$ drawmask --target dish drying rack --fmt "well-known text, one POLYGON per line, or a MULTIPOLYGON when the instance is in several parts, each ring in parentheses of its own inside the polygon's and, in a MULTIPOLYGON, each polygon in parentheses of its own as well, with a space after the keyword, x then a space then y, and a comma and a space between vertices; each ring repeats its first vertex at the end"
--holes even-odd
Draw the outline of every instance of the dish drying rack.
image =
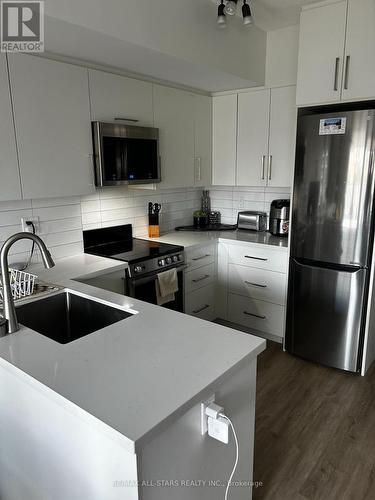
MULTIPOLYGON (((9 271, 12 295, 14 300, 22 298, 33 294, 35 282, 37 276, 33 274, 18 270, 17 269, 9 268, 9 271)), ((3 301, 3 287, 2 280, 0 274, 0 300, 3 301)))

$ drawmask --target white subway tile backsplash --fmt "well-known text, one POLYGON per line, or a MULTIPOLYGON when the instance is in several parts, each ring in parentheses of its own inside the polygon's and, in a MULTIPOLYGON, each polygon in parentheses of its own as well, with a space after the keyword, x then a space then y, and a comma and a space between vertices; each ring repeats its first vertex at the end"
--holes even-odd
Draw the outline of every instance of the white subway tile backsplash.
POLYGON ((74 218, 64 219, 52 221, 47 221, 39 223, 39 232, 43 235, 51 233, 56 233, 77 230, 82 228, 82 221, 81 217, 76 217, 74 218))
MULTIPOLYGON (((55 258, 63 258, 83 252, 83 239, 82 230, 87 230, 124 224, 133 224, 133 234, 139 237, 148 235, 148 203, 162 203, 160 218, 161 232, 173 231, 176 226, 193 224, 193 211, 200 209, 202 192, 201 188, 142 190, 133 190, 125 186, 98 189, 94 194, 86 196, 26 201, 0 202, 0 242, 21 229, 21 217, 40 217, 39 232, 50 248, 55 258)), ((290 198, 290 191, 278 188, 240 187, 215 186, 210 189, 212 209, 220 211, 222 215, 222 223, 236 224, 238 211, 245 210, 269 210, 270 202, 275 198, 290 198)), ((22 242, 13 249, 11 262, 25 263, 29 255, 30 242, 22 242)), ((37 251, 34 260, 40 259, 37 251)))
POLYGON ((82 230, 66 231, 65 232, 53 233, 46 235, 44 238, 48 248, 68 244, 69 244, 83 241, 82 240, 82 230))
POLYGON ((101 223, 101 212, 99 211, 95 212, 85 213, 82 213, 82 223, 83 225, 92 224, 96 224, 101 223))
POLYGON ((54 206, 50 207, 40 208, 33 209, 33 215, 39 217, 40 221, 47 221, 63 219, 72 218, 76 217, 81 216, 81 204, 74 204, 76 205, 58 206, 54 206))
POLYGON ((78 196, 72 196, 74 197, 54 198, 49 198, 32 200, 32 207, 35 208, 41 208, 48 207, 46 208, 57 206, 76 205, 80 203, 80 197, 78 196))
POLYGON ((93 212, 97 212, 101 210, 101 204, 100 200, 93 200, 91 201, 82 201, 81 204, 81 210, 82 214, 85 214, 93 212))
POLYGON ((18 200, 16 201, 4 201, 0 202, 0 212, 3 211, 19 210, 24 209, 28 209, 32 207, 31 202, 31 200, 18 200))
POLYGON ((32 210, 30 209, 26 209, 24 210, 15 210, 0 212, 0 225, 3 226, 8 226, 21 225, 21 218, 25 218, 33 216, 32 215, 32 210))
POLYGON ((130 208, 133 206, 133 199, 131 198, 126 198, 122 197, 124 198, 110 198, 102 199, 100 203, 100 208, 102 211, 109 210, 121 209, 130 208))
POLYGON ((59 259, 69 257, 83 253, 83 243, 81 240, 80 242, 72 243, 64 245, 57 246, 52 248, 51 250, 51 254, 54 259, 59 259))

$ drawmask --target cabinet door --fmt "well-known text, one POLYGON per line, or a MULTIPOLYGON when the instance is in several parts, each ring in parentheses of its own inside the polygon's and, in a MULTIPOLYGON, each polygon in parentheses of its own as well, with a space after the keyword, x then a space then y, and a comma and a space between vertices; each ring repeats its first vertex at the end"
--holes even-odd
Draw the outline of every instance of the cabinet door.
POLYGON ((296 107, 296 99, 295 86, 272 89, 271 93, 270 127, 269 150, 268 186, 281 187, 290 187, 292 183, 292 176, 295 159, 296 127, 297 114, 296 107))
POLYGON ((347 100, 375 98, 375 59, 374 55, 375 43, 375 4, 374 0, 349 0, 348 11, 346 49, 345 66, 342 98, 347 100))
POLYGON ((211 185, 212 169, 212 98, 207 96, 194 95, 194 131, 195 149, 194 172, 194 182, 195 186, 207 186, 211 185))
POLYGON ((92 120, 104 121, 108 121, 112 122, 116 119, 129 119, 128 123, 140 126, 153 126, 152 84, 100 71, 93 70, 89 70, 89 80, 91 103, 91 114, 92 120))
POLYGON ((213 169, 212 184, 217 185, 234 186, 236 183, 236 152, 237 130, 237 95, 227 95, 213 98, 213 169))
POLYGON ((14 130, 12 113, 10 97, 8 75, 6 62, 6 58, 4 54, 0 54, 0 114, 1 118, 0 123, 0 148, 1 152, 0 159, 0 201, 21 199, 21 188, 16 149, 14 130))
POLYGON ((321 7, 309 8, 303 11, 301 15, 297 83, 297 105, 305 105, 339 101, 341 96, 341 89, 346 21, 346 0, 321 7))
POLYGON ((154 99, 155 127, 159 127, 160 139, 161 171, 162 181, 159 185, 164 188, 175 187, 185 187, 194 185, 194 109, 193 96, 186 92, 162 86, 154 85, 154 99))
POLYGON ((245 93, 238 94, 238 127, 237 160, 237 186, 262 186, 266 184, 267 170, 269 127, 270 95, 270 90, 262 90, 245 93))
POLYGON ((18 54, 9 57, 10 78, 14 104, 14 113, 22 184, 24 198, 54 197, 86 194, 94 191, 90 116, 87 71, 83 68, 28 55, 18 54))

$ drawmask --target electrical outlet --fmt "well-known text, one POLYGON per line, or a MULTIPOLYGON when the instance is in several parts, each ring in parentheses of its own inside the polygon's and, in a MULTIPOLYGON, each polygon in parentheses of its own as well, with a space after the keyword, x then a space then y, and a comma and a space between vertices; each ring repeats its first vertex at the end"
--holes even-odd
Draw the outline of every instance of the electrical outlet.
POLYGON ((208 416, 208 435, 213 438, 225 444, 229 444, 229 421, 222 417, 215 419, 208 416))
POLYGON ((243 197, 240 197, 239 200, 239 209, 244 209, 245 207, 245 201, 243 197))
POLYGON ((35 232, 38 233, 39 231, 39 217, 37 216, 31 216, 33 217, 21 218, 22 231, 24 232, 28 232, 33 233, 32 226, 27 225, 26 222, 29 221, 33 223, 35 227, 35 232))
POLYGON ((215 394, 212 394, 206 401, 201 403, 201 436, 205 435, 208 431, 208 418, 206 414, 205 413, 206 409, 210 404, 215 402, 215 394))

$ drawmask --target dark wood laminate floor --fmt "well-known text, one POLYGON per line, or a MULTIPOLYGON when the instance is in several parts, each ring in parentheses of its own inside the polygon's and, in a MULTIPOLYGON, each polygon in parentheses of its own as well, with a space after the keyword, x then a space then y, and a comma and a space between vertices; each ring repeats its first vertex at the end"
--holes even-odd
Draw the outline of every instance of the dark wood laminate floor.
POLYGON ((309 363, 283 352, 280 345, 268 341, 268 348, 259 358, 258 369, 255 446, 254 481, 263 481, 263 486, 254 489, 253 499, 260 500, 375 500, 375 366, 371 368, 365 378, 309 363))

